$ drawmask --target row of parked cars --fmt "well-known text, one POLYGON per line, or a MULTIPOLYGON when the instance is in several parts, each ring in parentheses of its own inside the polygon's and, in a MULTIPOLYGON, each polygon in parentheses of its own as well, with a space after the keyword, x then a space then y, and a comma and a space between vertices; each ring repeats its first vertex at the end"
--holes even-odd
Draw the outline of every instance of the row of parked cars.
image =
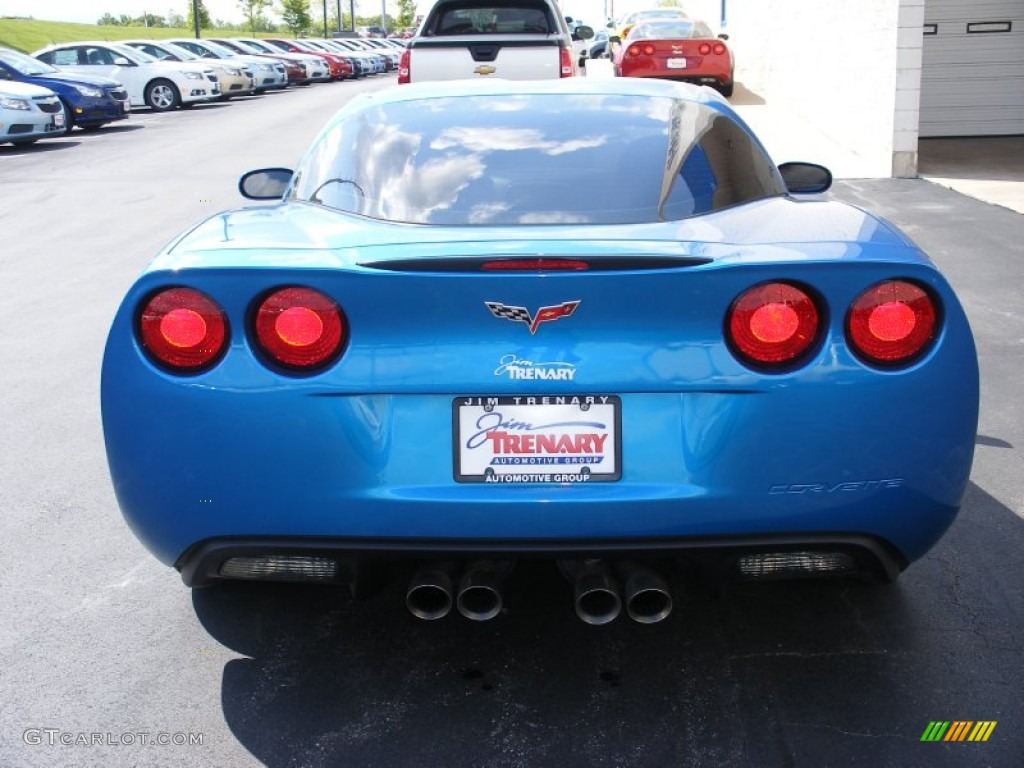
POLYGON ((40 139, 64 135, 76 127, 86 131, 96 130, 108 123, 127 118, 133 108, 144 107, 158 112, 298 85, 364 77, 396 70, 403 50, 402 42, 386 39, 306 40, 229 38, 179 39, 111 41, 82 41, 49 46, 28 55, 0 46, 0 143, 30 144, 40 139))

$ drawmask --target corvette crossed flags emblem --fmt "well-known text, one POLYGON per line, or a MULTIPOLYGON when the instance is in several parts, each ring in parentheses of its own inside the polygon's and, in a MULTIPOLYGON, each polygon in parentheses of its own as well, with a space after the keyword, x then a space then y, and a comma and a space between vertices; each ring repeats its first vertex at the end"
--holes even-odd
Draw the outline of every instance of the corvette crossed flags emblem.
POLYGON ((538 309, 535 315, 531 315, 530 311, 525 307, 508 306, 498 302, 484 302, 494 317, 527 324, 531 334, 535 334, 541 323, 554 321, 572 315, 581 302, 579 299, 552 306, 542 307, 538 309))

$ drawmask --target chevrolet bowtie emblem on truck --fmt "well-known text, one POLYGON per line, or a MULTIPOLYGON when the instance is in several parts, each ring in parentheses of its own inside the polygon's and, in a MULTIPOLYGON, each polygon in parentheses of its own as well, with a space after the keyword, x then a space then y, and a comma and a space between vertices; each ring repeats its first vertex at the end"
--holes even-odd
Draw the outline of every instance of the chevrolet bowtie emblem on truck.
POLYGON ((496 68, 492 66, 484 64, 477 67, 473 72, 477 74, 483 76, 490 75, 496 72, 496 68))

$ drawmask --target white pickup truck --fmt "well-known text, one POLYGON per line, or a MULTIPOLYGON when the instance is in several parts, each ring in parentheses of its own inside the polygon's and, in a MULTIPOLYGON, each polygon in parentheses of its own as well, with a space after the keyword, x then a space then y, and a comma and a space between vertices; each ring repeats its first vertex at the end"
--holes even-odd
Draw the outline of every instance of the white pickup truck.
POLYGON ((593 30, 583 25, 571 31, 554 0, 437 0, 403 54, 399 68, 398 83, 495 77, 505 79, 552 79, 575 76, 579 73, 577 58, 572 46, 573 40, 585 40, 593 37, 593 30))

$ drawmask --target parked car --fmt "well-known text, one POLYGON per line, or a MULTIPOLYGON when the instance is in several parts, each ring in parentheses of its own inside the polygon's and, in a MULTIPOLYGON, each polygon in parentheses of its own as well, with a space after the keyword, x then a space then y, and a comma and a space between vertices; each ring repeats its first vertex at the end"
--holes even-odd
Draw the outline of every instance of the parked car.
POLYGON ((384 38, 367 38, 359 41, 371 52, 378 53, 384 56, 386 63, 386 71, 391 72, 398 68, 403 49, 400 50, 393 46, 386 43, 384 38))
POLYGON ((201 39, 177 38, 168 41, 188 50, 205 60, 218 61, 225 63, 237 63, 252 70, 254 74, 256 93, 262 93, 274 89, 284 89, 288 87, 288 75, 284 62, 274 60, 267 57, 242 54, 211 40, 201 39))
POLYGON ((360 67, 355 58, 350 52, 338 49, 331 46, 329 40, 315 40, 305 39, 301 41, 295 41, 306 48, 324 53, 340 59, 345 63, 342 68, 347 74, 343 75, 345 79, 355 79, 361 74, 360 67))
POLYGON ((0 144, 9 143, 16 145, 25 145, 32 144, 43 138, 59 137, 65 135, 67 123, 64 108, 58 96, 47 88, 24 82, 1 80, 0 85, 0 144))
POLYGON ((265 38, 260 41, 289 53, 308 54, 322 59, 328 68, 330 79, 339 80, 354 77, 354 67, 349 59, 338 54, 317 49, 303 41, 296 41, 279 38, 265 38))
POLYGON ((196 54, 169 41, 135 40, 124 40, 123 43, 144 52, 158 60, 172 62, 201 62, 216 73, 222 100, 226 101, 233 97, 251 95, 255 93, 255 82, 254 71, 245 65, 233 62, 229 63, 214 59, 203 59, 196 54))
POLYGON ((130 46, 118 43, 84 41, 50 46, 36 51, 32 55, 41 61, 67 71, 104 76, 119 81, 126 86, 131 106, 145 106, 155 111, 165 111, 216 99, 221 95, 216 74, 207 65, 182 62, 162 62, 130 46))
POLYGON ((97 130, 108 123, 126 119, 131 114, 127 91, 121 83, 108 78, 63 72, 37 59, 7 48, 0 47, 0 81, 14 81, 28 83, 44 87, 56 93, 63 104, 66 117, 65 131, 69 132, 76 126, 86 131, 97 130))
POLYGON ((609 32, 605 29, 595 29, 594 38, 590 41, 589 58, 595 59, 600 58, 611 58, 609 47, 609 32))
POLYGON ((380 53, 372 51, 363 45, 364 41, 352 39, 337 39, 332 42, 337 49, 348 51, 353 56, 364 62, 364 70, 366 74, 381 74, 387 71, 388 64, 386 58, 380 53))
POLYGON ((332 79, 328 63, 321 57, 313 54, 303 53, 286 53, 263 41, 249 38, 234 38, 233 40, 263 53, 284 55, 293 57, 305 67, 307 72, 308 82, 327 82, 332 79))
POLYGON ((685 20, 689 17, 683 9, 670 7, 659 7, 636 10, 625 14, 609 25, 613 35, 623 39, 627 36, 632 28, 638 21, 652 19, 672 18, 685 20))
POLYGON ((255 47, 234 39, 216 38, 211 41, 221 45, 241 55, 257 56, 280 63, 285 67, 288 85, 310 85, 310 70, 308 62, 293 54, 288 54, 278 51, 269 51, 263 47, 255 47))
POLYGON ((638 21, 614 53, 615 73, 624 77, 650 77, 676 80, 712 86, 728 97, 734 93, 734 62, 732 53, 725 39, 716 38, 709 27, 701 21, 677 19, 652 19, 638 21))
POLYGON ((567 577, 566 602, 588 623, 605 624, 621 612, 651 624, 671 611, 676 574, 691 570, 735 579, 858 576, 892 579, 937 543, 957 514, 969 478, 978 419, 978 365, 968 320, 949 282, 910 239, 867 211, 818 196, 832 181, 827 169, 807 163, 774 164, 756 137, 717 92, 687 84, 631 78, 570 78, 545 81, 484 80, 414 84, 356 96, 334 115, 294 171, 274 167, 244 174, 241 194, 270 203, 216 214, 164 249, 129 289, 113 321, 102 362, 102 426, 114 490, 132 532, 191 586, 238 578, 361 585, 368 569, 410 574, 405 602, 417 617, 437 619, 455 608, 472 620, 501 614, 503 578, 519 557, 556 560, 567 577))

